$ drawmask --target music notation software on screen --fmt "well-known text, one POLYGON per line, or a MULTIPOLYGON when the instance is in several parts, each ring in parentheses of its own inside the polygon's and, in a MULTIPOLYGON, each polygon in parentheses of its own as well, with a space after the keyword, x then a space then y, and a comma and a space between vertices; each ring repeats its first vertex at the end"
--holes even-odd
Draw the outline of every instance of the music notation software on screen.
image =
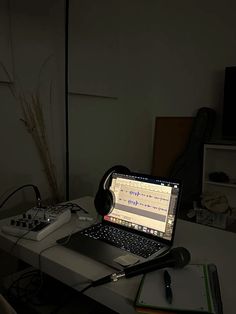
POLYGON ((176 206, 176 199, 178 190, 178 186, 173 186, 161 184, 157 184, 131 179, 133 178, 115 176, 112 180, 110 190, 114 193, 115 199, 115 204, 114 208, 110 214, 104 217, 104 219, 132 228, 136 229, 143 232, 152 234, 166 239, 170 239, 172 234, 174 218, 176 206))

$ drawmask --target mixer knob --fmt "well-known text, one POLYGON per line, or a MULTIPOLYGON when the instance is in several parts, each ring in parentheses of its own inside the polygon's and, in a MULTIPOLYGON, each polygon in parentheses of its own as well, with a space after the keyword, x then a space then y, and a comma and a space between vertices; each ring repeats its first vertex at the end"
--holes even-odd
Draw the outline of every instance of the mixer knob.
POLYGON ((20 221, 16 221, 16 226, 20 226, 20 221))
POLYGON ((27 227, 27 223, 25 222, 23 222, 22 225, 23 227, 27 227))
POLYGON ((24 220, 26 218, 26 214, 24 212, 23 217, 24 220))
POLYGON ((28 219, 31 220, 32 219, 32 215, 30 214, 28 214, 28 219))
POLYGON ((13 225, 15 224, 15 220, 13 219, 11 219, 10 224, 13 225))

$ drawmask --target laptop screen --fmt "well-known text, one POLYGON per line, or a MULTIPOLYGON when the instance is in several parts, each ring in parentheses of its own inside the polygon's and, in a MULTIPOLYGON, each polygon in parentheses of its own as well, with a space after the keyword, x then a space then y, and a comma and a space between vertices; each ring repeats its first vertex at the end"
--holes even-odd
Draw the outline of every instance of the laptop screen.
POLYGON ((110 189, 113 194, 114 200, 114 207, 108 215, 104 216, 104 220, 117 225, 121 225, 127 228, 131 228, 149 235, 171 241, 175 225, 180 189, 180 184, 177 182, 166 180, 147 175, 139 174, 123 174, 113 173, 111 180, 110 189))

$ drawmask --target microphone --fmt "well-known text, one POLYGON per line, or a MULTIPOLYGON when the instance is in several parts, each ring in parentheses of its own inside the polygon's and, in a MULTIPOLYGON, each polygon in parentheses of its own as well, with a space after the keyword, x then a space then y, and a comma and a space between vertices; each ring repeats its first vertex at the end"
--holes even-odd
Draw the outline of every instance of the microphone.
POLYGON ((182 247, 178 247, 172 249, 165 254, 159 257, 160 258, 153 259, 149 261, 129 267, 121 271, 104 277, 92 282, 91 286, 95 287, 109 282, 117 281, 122 278, 129 278, 145 273, 153 271, 158 269, 171 267, 176 268, 182 268, 187 265, 190 261, 191 257, 190 252, 186 248, 182 247))

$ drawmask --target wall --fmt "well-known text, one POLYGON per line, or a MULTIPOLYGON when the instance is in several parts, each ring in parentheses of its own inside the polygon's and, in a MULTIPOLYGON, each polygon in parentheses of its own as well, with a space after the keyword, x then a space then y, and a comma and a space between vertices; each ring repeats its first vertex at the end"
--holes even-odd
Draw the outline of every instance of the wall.
MULTIPOLYGON (((32 1, 26 0, 20 1, 10 0, 10 38, 12 50, 13 81, 16 87, 27 94, 34 92, 39 88, 43 106, 50 149, 53 156, 59 183, 61 194, 64 195, 65 186, 64 159, 65 128, 64 123, 64 1, 32 1), (50 86, 53 82, 53 90, 52 102, 50 105, 50 86), (42 65, 49 56, 52 56, 43 69, 42 65)), ((10 92, 10 85, 2 84, 0 88, 0 98, 1 102, 0 111, 1 120, 0 129, 2 147, 0 158, 1 169, 0 180, 0 202, 12 191, 22 185, 29 183, 37 185, 41 193, 42 198, 46 199, 51 197, 48 184, 46 180, 44 170, 36 148, 31 136, 20 119, 23 117, 21 109, 19 104, 10 92)), ((26 204, 34 202, 35 198, 34 192, 29 189, 19 192, 4 206, 3 210, 16 206, 22 203, 26 204)))
MULTIPOLYGON (((156 116, 185 116, 194 115, 199 107, 206 106, 216 108, 220 116, 222 102, 224 71, 225 66, 234 65, 236 60, 235 23, 234 15, 236 3, 232 1, 200 1, 137 0, 121 1, 69 0, 72 10, 69 39, 79 40, 71 46, 81 49, 72 51, 76 59, 70 58, 70 88, 74 80, 78 81, 70 91, 69 99, 70 147, 70 199, 86 194, 94 194, 100 179, 106 169, 117 163, 126 165, 133 170, 149 172, 151 167, 154 123, 156 116), (81 87, 81 81, 85 77, 87 83, 81 87), (71 76, 72 68, 75 76, 71 76), (80 77, 75 77, 80 72, 80 77)), ((42 1, 10 0, 11 7, 13 59, 15 78, 26 91, 31 91, 37 86, 38 74, 42 63, 48 55, 54 55, 42 73, 41 89, 45 107, 49 139, 55 162, 61 190, 63 195, 65 184, 64 66, 64 1, 60 0, 42 1), (51 78, 55 84, 54 100, 52 106, 48 106, 48 85, 51 78)), ((3 146, 0 157, 1 166, 0 181, 0 196, 25 183, 33 183, 38 185, 44 198, 50 197, 49 190, 37 152, 31 138, 20 121, 21 111, 6 85, 0 85, 1 113, 2 118, 0 129, 3 146)), ((32 191, 25 191, 15 196, 12 202, 17 204, 21 201, 33 201, 32 191)), ((9 201, 8 208, 13 204, 9 201)))
MULTIPOLYGON (((113 1, 103 0, 98 2, 94 0, 78 2, 71 0, 70 48, 71 60, 77 60, 70 63, 70 83, 71 91, 69 99, 70 141, 70 184, 71 198, 96 192, 99 180, 107 168, 117 163, 126 165, 133 170, 149 172, 151 168, 154 122, 156 116, 194 116, 200 107, 208 106, 218 110, 217 127, 219 128, 222 102, 225 67, 236 63, 236 20, 234 16, 236 3, 232 1, 194 1, 146 0, 113 1), (86 77, 86 85, 81 80, 82 74, 86 77), (109 16, 108 7, 111 11, 109 16)), ((216 129, 216 137, 221 132, 216 129)))

